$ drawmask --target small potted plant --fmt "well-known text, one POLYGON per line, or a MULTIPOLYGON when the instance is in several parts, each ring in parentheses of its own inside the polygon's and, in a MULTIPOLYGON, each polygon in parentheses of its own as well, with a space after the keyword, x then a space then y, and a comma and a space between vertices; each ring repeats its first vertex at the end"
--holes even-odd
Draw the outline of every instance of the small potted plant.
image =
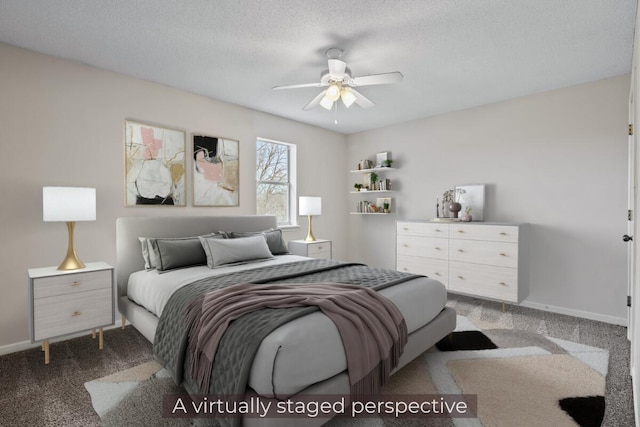
POLYGON ((383 205, 383 212, 385 213, 389 213, 389 209, 390 205, 389 202, 384 202, 383 205))
POLYGON ((391 167, 393 161, 392 159, 388 159, 383 161, 383 167, 391 167))
POLYGON ((359 183, 355 183, 354 186, 354 187, 356 191, 360 191, 362 189, 363 185, 359 183))
POLYGON ((378 178, 378 174, 374 172, 373 172, 370 174, 371 190, 376 190, 376 185, 378 178))

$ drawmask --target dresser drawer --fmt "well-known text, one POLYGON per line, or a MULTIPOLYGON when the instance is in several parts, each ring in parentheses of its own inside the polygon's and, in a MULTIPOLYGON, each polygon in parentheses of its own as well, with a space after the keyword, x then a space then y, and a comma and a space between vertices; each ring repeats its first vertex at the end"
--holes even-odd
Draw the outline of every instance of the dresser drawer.
POLYGON ((452 239, 460 239, 481 240, 501 242, 510 242, 514 243, 518 242, 518 234, 519 230, 517 226, 478 225, 451 224, 450 227, 449 237, 452 239))
POLYGON ((105 326, 113 323, 112 288, 94 290, 42 298, 34 300, 34 341, 40 340, 94 328, 105 326))
POLYGON ((448 283, 448 261, 444 260, 428 258, 424 258, 412 256, 398 255, 396 269, 399 271, 425 275, 426 276, 442 282, 446 287, 448 283))
POLYGON ((33 279, 33 295, 35 299, 86 291, 101 289, 111 289, 112 285, 112 270, 103 270, 81 273, 68 274, 36 278, 33 279))
POLYGON ((448 264, 450 269, 449 276, 449 284, 448 289, 454 292, 458 292, 510 302, 518 302, 518 274, 516 269, 474 264, 461 263, 452 261, 448 264))
POLYGON ((397 235, 410 235, 417 236, 436 237, 447 238, 449 231, 449 224, 443 224, 424 222, 397 222, 397 235))
POLYGON ((331 258, 331 242, 324 242, 322 243, 313 243, 308 245, 307 250, 307 256, 314 258, 324 258, 328 259, 331 258))
POLYGON ((437 238, 402 235, 397 235, 397 254, 402 255, 417 256, 421 257, 441 259, 446 260, 448 256, 449 240, 445 238, 437 238))
POLYGON ((449 259, 452 261, 457 261, 496 266, 518 268, 518 243, 508 243, 484 241, 461 240, 451 239, 449 242, 449 259))

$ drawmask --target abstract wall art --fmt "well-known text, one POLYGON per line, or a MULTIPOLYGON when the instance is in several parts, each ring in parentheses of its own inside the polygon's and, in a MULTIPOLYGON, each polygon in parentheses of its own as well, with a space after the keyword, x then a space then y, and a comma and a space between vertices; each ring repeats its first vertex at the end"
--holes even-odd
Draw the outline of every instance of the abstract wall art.
POLYGON ((239 206, 239 142, 232 139, 193 134, 193 165, 192 169, 193 185, 193 206, 239 206))
POLYGON ((125 206, 146 206, 153 205, 176 206, 186 206, 185 173, 185 131, 125 120, 125 206))

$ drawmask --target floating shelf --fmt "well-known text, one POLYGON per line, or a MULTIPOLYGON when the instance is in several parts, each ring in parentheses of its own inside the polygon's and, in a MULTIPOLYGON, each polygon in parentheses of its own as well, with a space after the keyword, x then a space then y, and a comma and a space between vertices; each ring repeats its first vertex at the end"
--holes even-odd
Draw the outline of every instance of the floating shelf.
POLYGON ((397 170, 396 168, 390 167, 379 167, 377 168, 364 169, 356 170, 352 170, 349 172, 354 173, 366 173, 382 171, 397 170))
POLYGON ((394 190, 362 190, 358 191, 353 191, 349 192, 352 194, 369 193, 390 193, 396 191, 394 190))

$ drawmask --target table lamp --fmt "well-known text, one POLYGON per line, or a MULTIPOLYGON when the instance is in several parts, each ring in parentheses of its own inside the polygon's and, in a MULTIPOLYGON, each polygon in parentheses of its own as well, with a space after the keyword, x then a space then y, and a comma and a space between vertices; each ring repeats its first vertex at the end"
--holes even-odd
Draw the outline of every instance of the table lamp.
POLYGON ((68 247, 66 256, 57 269, 60 270, 74 270, 86 267, 78 258, 74 248, 74 232, 75 222, 80 221, 96 221, 96 188, 68 187, 43 187, 43 221, 48 222, 66 222, 68 231, 68 247))
POLYGON ((306 237, 305 241, 314 241, 316 240, 313 234, 312 229, 312 215, 321 215, 321 197, 300 196, 299 199, 299 215, 308 215, 308 233, 306 237))

